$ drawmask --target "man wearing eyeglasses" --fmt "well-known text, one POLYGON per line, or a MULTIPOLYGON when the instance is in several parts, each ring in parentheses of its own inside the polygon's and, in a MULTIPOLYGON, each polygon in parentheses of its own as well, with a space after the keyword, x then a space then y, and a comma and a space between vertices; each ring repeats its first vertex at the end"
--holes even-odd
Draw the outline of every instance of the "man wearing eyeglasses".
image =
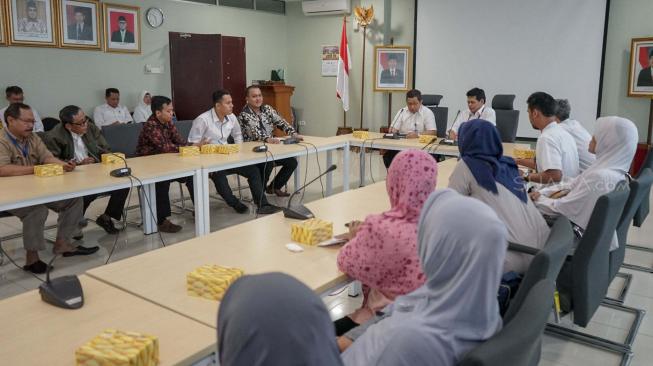
MULTIPOLYGON (((26 263, 23 270, 35 273, 46 273, 47 265, 40 260, 38 251, 45 249, 44 228, 49 208, 58 213, 57 230, 57 237, 54 245, 53 252, 67 257, 71 256, 92 254, 98 251, 99 247, 85 247, 72 245, 72 239, 82 215, 82 198, 76 198, 16 209, 8 210, 10 214, 19 217, 23 225, 23 244, 26 251, 26 263)), ((53 156, 39 137, 33 133, 34 123, 34 117, 30 107, 21 103, 16 103, 9 106, 3 115, 7 123, 7 129, 0 132, 0 177, 20 176, 34 174, 34 165, 49 164, 60 164, 67 173, 74 170, 76 165, 74 161, 65 162, 53 156)), ((12 194, 5 190, 3 194, 12 194)))
MULTIPOLYGON (((100 162, 102 154, 111 152, 108 144, 101 132, 100 128, 89 122, 83 110, 79 106, 69 105, 60 110, 59 117, 62 122, 46 133, 45 141, 48 148, 56 157, 64 161, 73 161, 78 165, 94 164, 100 162)), ((119 221, 122 216, 125 202, 129 194, 129 189, 120 189, 110 193, 110 198, 104 213, 97 217, 96 224, 101 227, 109 234, 116 234, 118 230, 113 223, 112 218, 119 221)), ((83 211, 84 215, 89 205, 101 194, 94 194, 83 197, 83 211)))

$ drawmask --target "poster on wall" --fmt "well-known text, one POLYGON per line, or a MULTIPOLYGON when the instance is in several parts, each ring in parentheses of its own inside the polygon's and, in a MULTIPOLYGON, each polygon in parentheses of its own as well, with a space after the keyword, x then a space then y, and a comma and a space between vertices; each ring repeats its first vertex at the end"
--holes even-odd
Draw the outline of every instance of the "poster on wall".
POLYGON ((97 49, 101 48, 100 36, 99 13, 99 3, 95 0, 60 0, 59 35, 60 46, 64 48, 97 49))
POLYGON ((56 41, 54 25, 53 6, 54 0, 9 0, 8 16, 9 22, 8 26, 9 32, 8 43, 14 45, 22 45, 52 47, 56 46, 56 41))
POLYGON ((333 45, 329 45, 325 46, 322 46, 322 59, 321 76, 337 76, 338 68, 339 50, 339 46, 333 45))
POLYGON ((6 42, 5 23, 5 11, 6 11, 1 1, 0 2, 0 45, 6 45, 7 40, 6 42))
POLYGON ((653 37, 637 38, 631 40, 631 50, 630 67, 628 89, 628 96, 635 97, 653 97, 653 37))
POLYGON ((140 8, 131 6, 103 3, 104 11, 104 28, 105 52, 133 53, 141 53, 140 16, 140 8))
POLYGON ((409 90, 410 80, 410 62, 411 48, 408 46, 375 46, 374 77, 374 91, 405 91, 409 90))

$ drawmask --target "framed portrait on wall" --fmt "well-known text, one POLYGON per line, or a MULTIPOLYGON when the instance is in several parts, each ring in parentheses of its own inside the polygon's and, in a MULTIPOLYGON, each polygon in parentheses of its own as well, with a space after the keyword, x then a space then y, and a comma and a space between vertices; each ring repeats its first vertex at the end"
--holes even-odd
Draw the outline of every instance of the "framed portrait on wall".
POLYGON ((636 38, 631 40, 631 51, 628 88, 628 96, 633 97, 653 97, 653 36, 646 38, 636 38))
POLYGON ((101 50, 100 20, 99 3, 95 0, 59 0, 59 42, 61 47, 66 48, 90 49, 101 50))
POLYGON ((54 47, 57 45, 54 11, 54 0, 7 0, 8 4, 8 27, 9 33, 7 38, 8 44, 33 46, 54 47))
POLYGON ((410 70, 411 66, 411 47, 407 46, 375 46, 374 71, 374 91, 406 91, 410 89, 411 83, 411 74, 410 70))
POLYGON ((5 5, 3 0, 0 0, 0 46, 3 46, 7 44, 6 26, 5 22, 6 10, 5 5))
POLYGON ((104 15, 104 43, 106 52, 133 53, 141 53, 140 7, 103 3, 104 15))

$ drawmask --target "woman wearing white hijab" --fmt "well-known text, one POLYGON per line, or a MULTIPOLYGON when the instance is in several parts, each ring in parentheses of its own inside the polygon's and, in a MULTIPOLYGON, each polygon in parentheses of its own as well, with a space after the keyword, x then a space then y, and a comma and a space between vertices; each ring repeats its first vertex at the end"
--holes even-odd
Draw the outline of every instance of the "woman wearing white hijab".
POLYGON ((134 110, 133 119, 135 123, 143 123, 147 121, 152 114, 151 105, 151 95, 149 91, 145 90, 141 92, 138 104, 134 110))
POLYGON ((335 331, 327 310, 321 299, 305 285, 292 277, 281 273, 267 273, 267 274, 244 276, 229 287, 221 303, 218 316, 218 342, 219 364, 223 366, 260 366, 293 365, 335 366, 342 365, 335 339, 335 331))
POLYGON ((409 294, 398 298, 387 308, 386 317, 369 327, 343 354, 344 365, 367 365, 408 366, 431 365, 446 366, 455 365, 467 352, 499 331, 502 325, 497 298, 507 244, 507 233, 504 225, 491 208, 476 199, 462 196, 450 189, 434 191, 425 203, 421 214, 418 237, 418 251, 423 271, 427 278, 425 284, 409 294))
MULTIPOLYGON (((566 184, 547 188, 531 194, 531 197, 540 211, 546 215, 555 217, 561 215, 565 216, 583 231, 587 226, 595 205, 599 197, 612 191, 618 183, 627 179, 627 175, 635 153, 638 141, 638 132, 636 126, 628 119, 617 117, 602 117, 597 120, 594 135, 590 143, 589 152, 596 154, 596 161, 579 176, 566 184), (555 199, 548 197, 554 193, 564 197, 555 199)), ((615 234, 609 250, 614 250, 618 248, 618 242, 615 234)))

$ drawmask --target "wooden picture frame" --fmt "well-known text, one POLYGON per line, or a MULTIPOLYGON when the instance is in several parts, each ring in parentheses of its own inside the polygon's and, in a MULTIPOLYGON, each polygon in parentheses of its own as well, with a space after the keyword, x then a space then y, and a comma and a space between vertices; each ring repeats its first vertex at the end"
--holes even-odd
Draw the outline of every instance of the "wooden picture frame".
POLYGON ((631 48, 629 69, 628 92, 628 97, 642 97, 653 98, 653 37, 648 37, 644 38, 635 38, 631 40, 631 48))
POLYGON ((99 0, 58 0, 57 4, 58 24, 58 35, 59 47, 64 48, 94 50, 102 50, 102 35, 101 30, 102 19, 99 0))
POLYGON ((52 47, 56 47, 57 43, 56 0, 6 0, 7 27, 8 31, 7 44, 21 46, 52 47))
POLYGON ((140 7, 116 4, 103 3, 103 28, 104 52, 127 53, 141 53, 141 30, 140 7))
POLYGON ((5 2, 5 0, 0 0, 0 46, 6 46, 7 44, 7 33, 6 20, 7 8, 5 2))
POLYGON ((374 51, 374 91, 409 91, 412 87, 412 48, 409 46, 375 46, 374 51))

